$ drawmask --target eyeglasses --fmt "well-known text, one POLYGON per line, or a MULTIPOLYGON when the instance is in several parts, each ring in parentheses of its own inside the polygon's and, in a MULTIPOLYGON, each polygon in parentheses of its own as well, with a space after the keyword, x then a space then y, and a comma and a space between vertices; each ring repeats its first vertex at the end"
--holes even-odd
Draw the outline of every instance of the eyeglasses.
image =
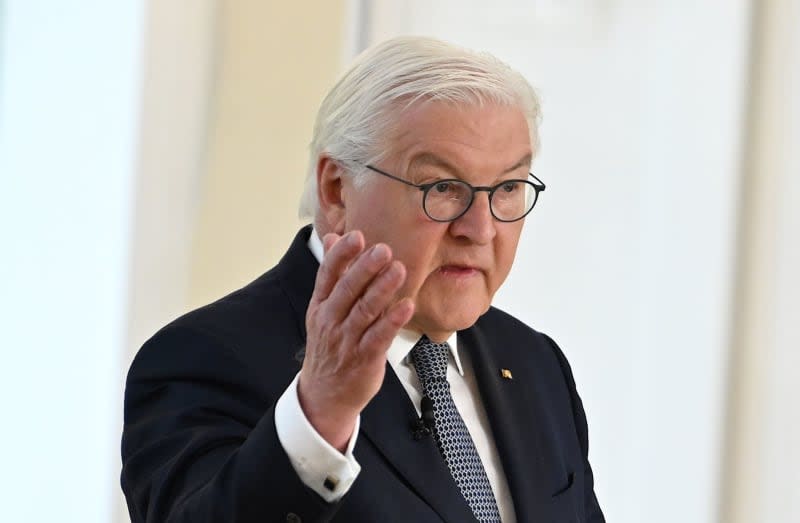
POLYGON ((429 218, 438 222, 451 222, 463 216, 470 208, 478 191, 488 192, 491 215, 500 222, 513 222, 524 218, 533 208, 537 202, 539 193, 545 190, 545 184, 533 174, 528 175, 536 181, 516 179, 506 180, 494 186, 473 186, 463 180, 455 179, 446 179, 424 184, 415 184, 369 165, 364 165, 369 170, 423 191, 423 210, 429 218))

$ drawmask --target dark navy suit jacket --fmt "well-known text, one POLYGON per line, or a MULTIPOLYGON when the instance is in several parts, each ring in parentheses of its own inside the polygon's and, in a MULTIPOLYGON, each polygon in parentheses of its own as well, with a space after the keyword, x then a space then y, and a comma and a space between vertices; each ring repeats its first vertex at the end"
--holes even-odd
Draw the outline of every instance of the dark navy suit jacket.
MULTIPOLYGON (((300 368, 305 340, 305 315, 319 264, 306 246, 310 228, 301 230, 279 265, 245 287, 212 304, 189 313, 163 328, 141 348, 130 369, 126 386, 121 481, 133 522, 289 522, 456 523, 475 521, 431 438, 413 439, 411 427, 417 417, 415 408, 389 365, 381 389, 364 411, 354 454, 363 469, 348 492, 338 503, 328 504, 300 481, 279 441, 274 424, 274 405, 300 368)), ((594 493, 592 471, 587 458, 587 429, 585 416, 568 363, 554 341, 493 307, 470 328, 458 333, 459 349, 469 351, 519 522, 604 522, 594 493), (503 378, 499 369, 510 369, 514 379, 503 378)))

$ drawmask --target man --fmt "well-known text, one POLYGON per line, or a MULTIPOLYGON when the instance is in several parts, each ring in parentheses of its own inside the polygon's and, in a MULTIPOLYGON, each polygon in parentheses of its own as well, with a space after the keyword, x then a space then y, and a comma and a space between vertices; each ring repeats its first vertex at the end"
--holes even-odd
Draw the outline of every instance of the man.
POLYGON ((523 77, 496 59, 430 39, 398 37, 367 51, 338 82, 321 105, 316 122, 303 210, 313 216, 313 227, 304 228, 277 266, 247 286, 166 326, 143 346, 132 365, 126 391, 122 484, 133 521, 261 521, 425 522, 504 521, 604 521, 593 490, 585 417, 567 361, 552 340, 489 305, 511 268, 523 223, 545 186, 528 171, 537 147, 538 101, 523 77))

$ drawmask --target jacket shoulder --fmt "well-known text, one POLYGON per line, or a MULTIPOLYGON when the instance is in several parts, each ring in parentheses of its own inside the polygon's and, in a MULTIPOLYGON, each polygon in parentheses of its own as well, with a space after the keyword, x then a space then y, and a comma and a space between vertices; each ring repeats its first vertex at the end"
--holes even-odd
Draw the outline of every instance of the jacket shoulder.
POLYGON ((492 338, 508 343, 524 347, 529 350, 540 351, 549 354, 563 356, 560 349, 548 335, 528 325, 514 316, 496 307, 492 306, 476 323, 476 327, 491 333, 492 338))

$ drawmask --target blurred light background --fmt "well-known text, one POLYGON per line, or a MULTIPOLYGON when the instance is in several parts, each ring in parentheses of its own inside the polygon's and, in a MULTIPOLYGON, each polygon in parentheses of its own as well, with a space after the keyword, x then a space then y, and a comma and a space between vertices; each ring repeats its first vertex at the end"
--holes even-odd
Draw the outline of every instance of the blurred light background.
POLYGON ((0 0, 0 391, 0 521, 128 522, 118 483, 123 379, 131 358, 142 341, 171 318, 246 283, 276 262, 301 224, 296 217, 314 114, 322 97, 347 62, 364 47, 396 34, 427 34, 492 52, 525 73, 543 99, 542 151, 533 168, 549 187, 526 227, 515 268, 495 303, 556 338, 571 360, 588 415, 596 489, 610 523, 800 522, 800 157, 800 0, 494 0, 320 1, 211 0, 0 0))

